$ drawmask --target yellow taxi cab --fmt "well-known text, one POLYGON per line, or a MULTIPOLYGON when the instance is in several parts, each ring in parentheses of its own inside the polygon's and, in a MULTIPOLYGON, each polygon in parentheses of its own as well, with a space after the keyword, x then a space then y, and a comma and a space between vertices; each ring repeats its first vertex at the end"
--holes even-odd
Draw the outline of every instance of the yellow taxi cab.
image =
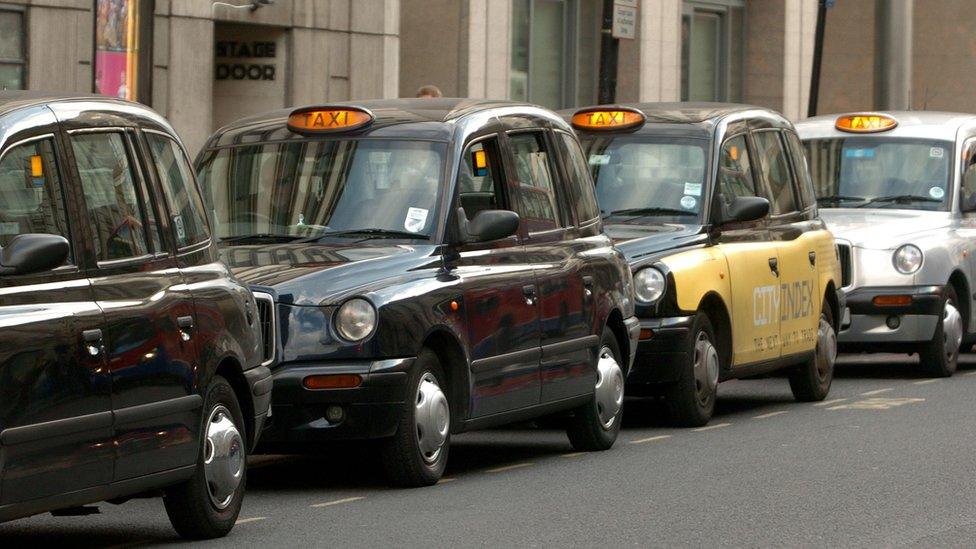
POLYGON ((719 381, 782 372, 787 374, 794 397, 802 401, 823 400, 831 387, 837 346, 836 333, 843 305, 838 256, 833 237, 819 217, 810 175, 799 139, 791 123, 773 110, 741 105, 672 103, 603 106, 562 113, 579 134, 595 186, 606 231, 627 257, 634 273, 637 314, 642 325, 637 357, 627 379, 627 394, 663 396, 671 422, 692 427, 706 424, 713 415, 719 381))

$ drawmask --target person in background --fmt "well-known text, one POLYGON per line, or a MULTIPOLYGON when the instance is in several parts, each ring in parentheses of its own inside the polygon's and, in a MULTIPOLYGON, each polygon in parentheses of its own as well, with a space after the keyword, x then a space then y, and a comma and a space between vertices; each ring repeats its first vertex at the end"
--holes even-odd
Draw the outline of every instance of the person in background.
POLYGON ((432 85, 424 85, 417 90, 416 97, 419 98, 437 98, 442 97, 442 92, 436 86, 432 85))

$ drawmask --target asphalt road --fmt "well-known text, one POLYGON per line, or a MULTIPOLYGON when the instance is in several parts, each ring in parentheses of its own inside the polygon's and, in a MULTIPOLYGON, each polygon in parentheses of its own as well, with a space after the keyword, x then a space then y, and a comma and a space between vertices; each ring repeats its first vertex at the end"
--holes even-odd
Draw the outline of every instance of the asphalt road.
MULTIPOLYGON (((527 427, 466 434, 455 438, 446 477, 439 486, 409 490, 387 489, 378 478, 368 448, 349 449, 322 457, 257 457, 249 470, 249 490, 237 528, 226 538, 198 546, 296 547, 601 546, 971 546, 976 538, 976 418, 976 356, 965 356, 960 371, 952 379, 930 380, 918 376, 911 360, 893 355, 842 361, 827 403, 795 403, 784 378, 729 382, 721 386, 717 415, 706 429, 671 429, 655 420, 656 406, 646 401, 627 401, 623 434, 610 452, 575 454, 562 431, 527 427)), ((0 525, 0 546, 144 546, 179 543, 158 500, 140 500, 117 506, 102 503, 100 515, 67 519, 44 515, 0 525)))

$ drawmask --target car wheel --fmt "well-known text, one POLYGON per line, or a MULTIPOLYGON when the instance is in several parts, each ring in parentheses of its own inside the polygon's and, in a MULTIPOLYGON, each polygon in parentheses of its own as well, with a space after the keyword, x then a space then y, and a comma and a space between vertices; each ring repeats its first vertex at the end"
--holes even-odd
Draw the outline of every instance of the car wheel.
POLYGON ((441 478, 447 462, 450 442, 450 411, 449 402, 443 389, 445 377, 437 356, 427 348, 420 353, 407 383, 407 397, 401 411, 397 432, 394 436, 382 442, 382 460, 389 480, 394 486, 415 487, 433 485, 441 478))
POLYGON ((825 301, 822 305, 822 309, 818 324, 816 344, 813 356, 789 375, 790 388, 796 400, 808 402, 820 401, 826 398, 832 383, 837 352, 837 339, 833 316, 829 304, 825 301))
POLYGON ((601 339, 600 349, 597 364, 597 379, 594 389, 594 397, 592 401, 576 409, 567 426, 567 435, 574 449, 581 451, 602 451, 612 447, 619 433, 621 425, 624 391, 624 379, 621 356, 616 338, 611 330, 606 329, 601 339))
POLYGON ((231 385, 222 376, 215 376, 206 390, 202 431, 202 442, 195 472, 189 480, 167 489, 164 496, 164 505, 173 526, 180 536, 190 539, 210 539, 224 536, 233 528, 241 508, 246 484, 246 464, 247 448, 243 418, 238 401, 231 385))
POLYGON ((958 301, 954 288, 950 285, 944 290, 940 317, 932 340, 926 343, 919 352, 920 366, 923 372, 932 377, 951 377, 957 368, 959 353, 963 337, 963 319, 957 305, 958 301))
POLYGON ((699 312, 695 318, 692 329, 691 347, 688 351, 691 359, 681 373, 677 382, 670 384, 665 388, 664 397, 668 417, 671 423, 680 426, 694 427, 707 424, 713 414, 716 400, 720 366, 720 360, 713 328, 709 319, 705 314, 699 312))

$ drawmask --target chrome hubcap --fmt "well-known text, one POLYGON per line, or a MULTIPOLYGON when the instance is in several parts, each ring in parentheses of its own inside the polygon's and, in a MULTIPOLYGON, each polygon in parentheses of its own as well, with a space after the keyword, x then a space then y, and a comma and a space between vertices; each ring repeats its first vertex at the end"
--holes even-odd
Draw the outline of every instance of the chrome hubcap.
POLYGON ((233 420, 230 411, 220 404, 212 410, 208 420, 205 447, 204 471, 211 501, 217 509, 225 509, 231 502, 243 478, 245 462, 245 451, 243 439, 233 420))
POLYGON ((830 323, 825 315, 821 315, 818 328, 817 345, 817 371, 819 379, 824 382, 834 367, 837 354, 837 343, 836 334, 833 327, 830 323))
POLYGON ((448 402, 446 397, 437 383, 436 378, 428 371, 420 381, 417 392, 416 401, 415 422, 418 445, 424 460, 429 464, 436 462, 448 437, 450 417, 448 402))
POLYGON ((622 370, 609 347, 602 347, 598 364, 598 378, 595 388, 595 401, 599 418, 604 429, 610 429, 614 424, 622 407, 624 392, 624 382, 622 370))
POLYGON ((694 350, 694 375, 696 386, 696 393, 701 404, 705 406, 717 388, 719 373, 719 360, 717 351, 705 332, 701 330, 696 338, 694 350))
POLYGON ((943 326, 944 348, 947 359, 951 361, 961 345, 963 333, 963 326, 962 317, 952 301, 947 301, 945 305, 943 316, 943 326))

